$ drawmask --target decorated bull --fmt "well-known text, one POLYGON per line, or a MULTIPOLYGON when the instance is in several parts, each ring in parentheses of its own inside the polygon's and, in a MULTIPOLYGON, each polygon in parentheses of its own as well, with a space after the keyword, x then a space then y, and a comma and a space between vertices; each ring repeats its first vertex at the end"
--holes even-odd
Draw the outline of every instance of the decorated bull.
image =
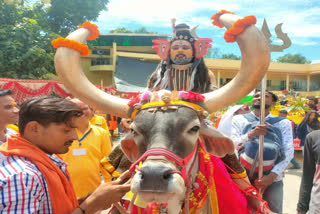
MULTIPOLYGON (((74 44, 83 43, 96 31, 89 27, 83 27, 70 34, 63 42, 56 44, 57 50, 55 57, 55 63, 56 71, 66 87, 75 96, 95 107, 120 117, 127 117, 128 111, 133 120, 131 137, 121 142, 122 149, 133 163, 131 171, 137 171, 133 178, 131 191, 138 194, 147 202, 159 202, 159 210, 167 210, 169 214, 178 213, 182 210, 187 213, 248 213, 245 200, 231 180, 222 163, 215 155, 221 157, 234 152, 233 142, 205 124, 203 119, 206 115, 233 103, 247 94, 258 85, 268 68, 270 56, 267 44, 263 35, 253 24, 249 19, 243 19, 233 14, 226 12, 221 12, 215 16, 215 22, 228 29, 226 38, 237 40, 242 54, 242 62, 240 71, 232 81, 220 89, 201 95, 190 92, 176 92, 159 94, 153 93, 146 95, 147 99, 141 99, 133 106, 134 101, 125 100, 108 94, 101 91, 88 81, 82 71, 79 51, 83 52, 82 48, 75 48, 74 44), (150 103, 143 103, 150 100, 150 103)), ((204 43, 198 46, 200 53, 204 43)))

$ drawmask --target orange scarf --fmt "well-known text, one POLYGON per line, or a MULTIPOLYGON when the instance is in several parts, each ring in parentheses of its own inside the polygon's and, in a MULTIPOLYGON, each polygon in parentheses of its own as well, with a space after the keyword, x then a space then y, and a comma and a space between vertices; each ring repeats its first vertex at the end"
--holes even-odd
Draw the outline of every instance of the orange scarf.
POLYGON ((0 146, 0 152, 7 156, 12 155, 24 157, 36 165, 40 170, 45 179, 48 186, 49 192, 52 208, 53 213, 60 214, 64 214, 71 213, 78 205, 77 199, 71 182, 67 178, 64 174, 51 160, 46 153, 26 140, 19 136, 13 136, 7 140, 9 141, 0 146))

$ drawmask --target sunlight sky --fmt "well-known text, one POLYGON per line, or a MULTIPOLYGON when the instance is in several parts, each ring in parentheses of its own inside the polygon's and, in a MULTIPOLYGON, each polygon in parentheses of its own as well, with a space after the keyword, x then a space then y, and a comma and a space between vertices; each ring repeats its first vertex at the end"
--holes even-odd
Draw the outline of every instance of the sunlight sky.
POLYGON ((223 39, 223 35, 226 29, 221 29, 212 25, 210 17, 215 13, 223 9, 234 12, 240 16, 255 15, 257 18, 257 27, 261 28, 263 19, 266 18, 270 31, 273 35, 274 44, 279 44, 274 33, 274 28, 276 24, 283 23, 283 31, 288 34, 292 41, 292 46, 283 52, 277 53, 272 53, 272 58, 274 59, 287 53, 295 54, 298 53, 315 62, 320 62, 320 26, 320 5, 318 1, 314 0, 215 0, 160 0, 156 1, 152 0, 109 0, 108 6, 108 11, 101 12, 97 22, 101 33, 107 33, 114 28, 125 27, 128 29, 133 30, 143 27, 150 31, 157 32, 161 34, 170 34, 172 31, 170 23, 171 18, 177 18, 177 23, 186 23, 192 26, 199 25, 197 32, 199 37, 213 38, 213 47, 219 48, 220 53, 233 53, 240 56, 239 47, 235 44, 226 43, 223 39))

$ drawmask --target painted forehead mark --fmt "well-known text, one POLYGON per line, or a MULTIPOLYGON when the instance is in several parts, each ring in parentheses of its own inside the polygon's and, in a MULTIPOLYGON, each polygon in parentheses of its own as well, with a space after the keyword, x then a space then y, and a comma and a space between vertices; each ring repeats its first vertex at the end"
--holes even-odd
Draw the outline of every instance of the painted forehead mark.
POLYGON ((15 99, 11 99, 11 103, 12 107, 15 107, 16 105, 15 101, 13 100, 15 99))
POLYGON ((179 40, 172 43, 173 47, 175 45, 189 45, 187 46, 192 45, 190 43, 184 40, 179 40))

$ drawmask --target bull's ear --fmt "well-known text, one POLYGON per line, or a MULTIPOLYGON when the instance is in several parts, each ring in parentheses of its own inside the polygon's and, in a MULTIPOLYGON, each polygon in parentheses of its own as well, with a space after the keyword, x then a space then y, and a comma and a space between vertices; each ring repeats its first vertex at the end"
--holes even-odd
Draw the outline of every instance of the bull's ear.
POLYGON ((204 124, 201 124, 200 135, 200 139, 202 140, 207 152, 211 154, 219 157, 223 157, 228 154, 233 154, 235 151, 234 144, 232 140, 220 132, 215 128, 211 126, 208 126, 204 124))
POLYGON ((131 133, 128 133, 123 139, 122 138, 120 143, 122 150, 130 161, 133 163, 139 158, 139 152, 138 147, 135 142, 131 133))

